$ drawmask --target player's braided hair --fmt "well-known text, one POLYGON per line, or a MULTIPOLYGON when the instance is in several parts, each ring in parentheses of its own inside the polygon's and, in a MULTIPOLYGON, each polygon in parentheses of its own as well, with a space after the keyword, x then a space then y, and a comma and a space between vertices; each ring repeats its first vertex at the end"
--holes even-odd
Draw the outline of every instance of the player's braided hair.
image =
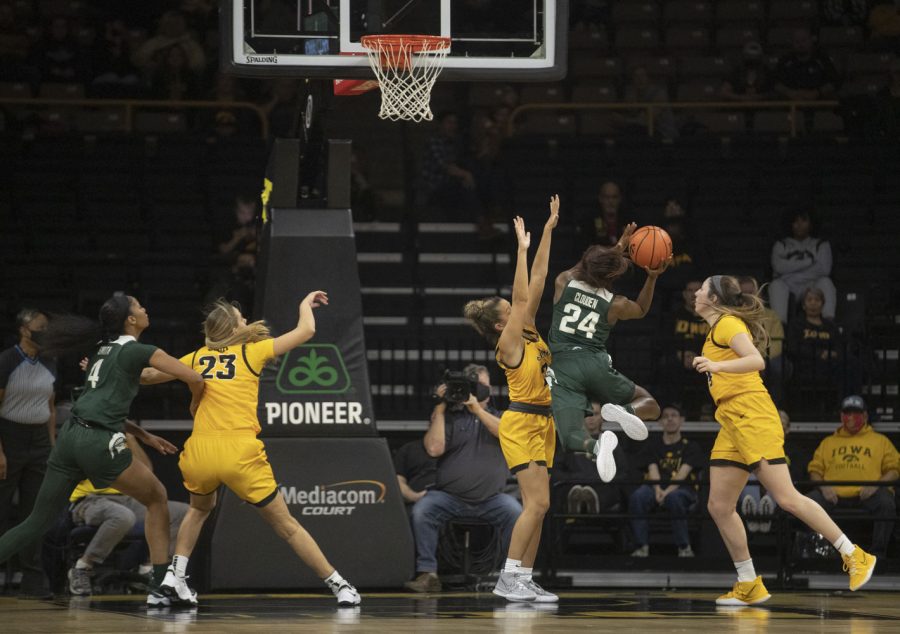
POLYGON ((221 298, 214 302, 207 312, 203 326, 206 346, 211 349, 220 349, 235 345, 255 342, 271 337, 269 329, 262 320, 242 325, 240 310, 233 304, 221 298))
POLYGON ((492 346, 496 346, 499 336, 493 325, 500 321, 499 305, 502 300, 499 296, 494 296, 478 300, 472 300, 466 303, 463 310, 463 314, 473 328, 487 340, 492 346))
POLYGON ((747 324, 753 339, 754 344, 765 349, 768 345, 768 334, 762 324, 765 313, 765 305, 756 293, 742 293, 737 277, 726 275, 715 275, 709 278, 709 285, 708 298, 716 301, 710 304, 711 310, 721 315, 731 315, 739 318, 747 324))
POLYGON ((628 268, 628 261, 618 249, 593 245, 585 250, 580 261, 574 271, 574 277, 592 287, 608 289, 614 280, 624 274, 628 268))

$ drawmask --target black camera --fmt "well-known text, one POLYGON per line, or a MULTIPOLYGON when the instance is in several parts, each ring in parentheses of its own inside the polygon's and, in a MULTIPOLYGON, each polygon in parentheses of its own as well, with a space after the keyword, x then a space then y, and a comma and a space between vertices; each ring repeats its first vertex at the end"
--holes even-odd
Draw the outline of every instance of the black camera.
POLYGON ((470 395, 474 394, 477 401, 482 401, 490 396, 490 387, 482 383, 478 379, 477 372, 471 372, 467 374, 463 372, 446 370, 443 376, 442 383, 446 388, 443 398, 446 402, 452 405, 462 404, 469 399, 470 395))

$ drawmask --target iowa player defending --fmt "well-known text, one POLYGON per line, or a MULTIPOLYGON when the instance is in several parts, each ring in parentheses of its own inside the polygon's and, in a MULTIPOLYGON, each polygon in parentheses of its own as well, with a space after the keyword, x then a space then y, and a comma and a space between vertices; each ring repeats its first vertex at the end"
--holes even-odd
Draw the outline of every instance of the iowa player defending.
POLYGON ((550 216, 545 225, 529 278, 527 266, 527 253, 530 243, 530 233, 526 233, 523 218, 517 217, 514 222, 518 243, 517 261, 511 303, 497 296, 466 303, 464 314, 476 330, 496 347, 496 361, 505 372, 509 389, 510 405, 501 417, 499 433, 500 445, 511 472, 516 476, 522 496, 523 511, 514 525, 505 564, 493 592, 511 601, 557 602, 558 597, 540 587, 532 578, 532 570, 540 541, 543 518, 550 504, 549 475, 555 452, 555 433, 550 406, 550 392, 545 378, 551 352, 536 330, 535 318, 546 281, 552 232, 558 221, 559 198, 553 195, 550 204, 550 216))
POLYGON ((756 575, 749 552, 744 526, 736 511, 737 500, 752 471, 781 508, 790 513, 827 538, 841 554, 850 579, 849 590, 857 590, 870 579, 877 559, 852 543, 815 500, 801 494, 794 488, 785 458, 783 430, 777 410, 760 377, 765 363, 754 342, 766 344, 766 334, 763 328, 764 306, 756 294, 742 293, 736 277, 716 275, 706 280, 696 294, 696 310, 711 326, 700 355, 693 360, 694 369, 706 375, 711 395, 717 406, 715 416, 721 427, 711 452, 709 509, 737 570, 738 579, 732 590, 716 599, 719 605, 745 606, 765 602, 770 596, 760 577, 756 575))
POLYGON ((145 532, 153 568, 153 579, 146 603, 152 606, 167 606, 171 599, 158 588, 165 574, 169 547, 169 515, 165 487, 140 460, 132 460, 132 451, 126 447, 125 431, 164 454, 175 453, 176 447, 125 420, 132 402, 138 391, 142 369, 151 366, 187 383, 192 392, 191 413, 196 411, 205 387, 202 377, 156 347, 139 343, 138 338, 150 324, 146 311, 135 298, 118 293, 101 305, 99 324, 83 317, 66 315, 53 318, 45 331, 42 346, 44 353, 55 356, 80 354, 96 349, 89 360, 84 390, 72 409, 71 418, 62 428, 48 460, 48 467, 31 514, 21 523, 0 537, 0 563, 40 537, 58 520, 60 512, 69 504, 69 496, 81 480, 89 479, 96 489, 112 487, 146 505, 145 532))
POLYGON ((665 261, 656 269, 646 268, 647 279, 635 302, 610 291, 611 285, 629 268, 624 253, 636 225, 630 222, 615 247, 590 246, 577 265, 557 276, 555 283, 553 318, 549 339, 553 360, 549 374, 553 398, 553 415, 563 444, 568 450, 593 452, 597 457, 597 468, 602 481, 610 482, 617 470, 612 454, 618 443, 617 435, 607 429, 596 442, 589 436, 584 427, 584 418, 593 415, 592 401, 602 403, 601 414, 603 420, 617 422, 631 439, 644 440, 649 435, 643 420, 656 420, 660 414, 660 407, 648 391, 615 370, 606 348, 606 342, 614 325, 619 321, 643 318, 651 306, 656 279, 668 267, 669 261, 665 261))
MULTIPOLYGON (((310 340, 316 331, 313 309, 328 302, 327 294, 315 290, 299 304, 299 319, 296 328, 274 339, 261 321, 248 324, 236 307, 222 300, 217 302, 207 316, 204 324, 205 346, 181 358, 181 363, 200 372, 206 383, 206 395, 196 415, 192 434, 186 442, 179 461, 185 487, 190 493, 190 507, 179 529, 173 559, 162 586, 163 591, 176 596, 179 603, 193 605, 197 603, 196 593, 189 589, 185 580, 187 565, 204 523, 217 501, 217 490, 223 483, 241 499, 254 506, 280 537, 286 541, 305 564, 311 567, 333 592, 342 606, 360 604, 360 597, 355 588, 341 576, 325 557, 315 541, 290 513, 277 485, 262 442, 256 437, 261 430, 257 416, 259 378, 265 363, 310 340)), ((143 383, 160 383, 172 378, 158 372, 147 371, 142 379, 143 383)))

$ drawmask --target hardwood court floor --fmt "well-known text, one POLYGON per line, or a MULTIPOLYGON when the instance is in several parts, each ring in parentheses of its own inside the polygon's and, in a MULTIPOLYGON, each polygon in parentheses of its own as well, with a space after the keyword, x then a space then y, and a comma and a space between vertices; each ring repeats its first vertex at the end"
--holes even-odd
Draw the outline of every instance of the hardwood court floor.
POLYGON ((0 629, 4 634, 33 633, 247 632, 387 633, 391 634, 493 632, 528 634, 568 632, 712 633, 733 632, 748 634, 814 632, 818 633, 869 634, 900 631, 900 592, 849 593, 819 592, 775 594, 763 607, 722 610, 714 606, 715 593, 701 591, 681 592, 563 592, 559 606, 549 607, 506 603, 488 594, 454 593, 427 596, 406 594, 364 594, 362 607, 338 609, 330 597, 309 594, 259 595, 206 595, 198 609, 147 609, 136 596, 107 596, 41 602, 0 598, 0 629))

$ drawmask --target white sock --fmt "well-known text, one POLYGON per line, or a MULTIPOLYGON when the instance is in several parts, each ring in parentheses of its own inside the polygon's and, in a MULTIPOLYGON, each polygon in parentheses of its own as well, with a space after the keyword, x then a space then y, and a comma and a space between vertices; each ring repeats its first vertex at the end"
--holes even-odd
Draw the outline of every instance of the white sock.
POLYGON ((849 540, 846 535, 842 533, 833 544, 834 548, 839 551, 841 555, 848 556, 852 555, 855 549, 855 545, 849 540))
POLYGON ((512 573, 516 573, 521 564, 521 561, 507 558, 504 566, 503 572, 512 573))
POLYGON ((176 576, 181 577, 185 577, 189 558, 187 556, 183 556, 175 555, 172 561, 172 567, 174 570, 176 576))
POLYGON ((75 567, 77 569, 87 569, 89 570, 93 568, 93 564, 91 562, 87 561, 80 557, 76 562, 75 567))
POLYGON ((522 566, 518 566, 517 574, 529 581, 532 580, 533 568, 527 568, 522 566))
POLYGON ((328 586, 338 586, 346 580, 335 570, 331 575, 327 577, 324 581, 328 586))
POLYGON ((754 581, 757 576, 753 565, 752 558, 745 561, 738 562, 734 562, 739 582, 747 582, 754 581))

